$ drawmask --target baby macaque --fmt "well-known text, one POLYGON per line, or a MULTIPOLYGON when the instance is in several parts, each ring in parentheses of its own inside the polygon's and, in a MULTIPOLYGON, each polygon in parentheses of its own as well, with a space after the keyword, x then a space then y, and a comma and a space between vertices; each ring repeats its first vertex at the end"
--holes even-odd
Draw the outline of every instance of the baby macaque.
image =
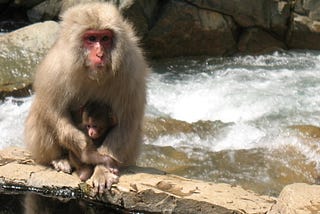
POLYGON ((114 127, 117 123, 116 118, 113 114, 111 107, 105 104, 98 102, 88 102, 81 110, 81 123, 79 127, 82 130, 87 134, 89 138, 91 138, 95 145, 95 146, 99 147, 101 145, 109 130, 114 127))
MULTIPOLYGON (((107 134, 111 129, 117 125, 117 121, 115 116, 113 114, 111 107, 103 103, 97 102, 89 102, 80 109, 80 114, 81 122, 78 127, 91 139, 93 144, 97 148, 101 146, 107 134)), ((75 168, 77 173, 82 181, 86 180, 92 175, 93 171, 93 166, 88 164, 83 163, 69 150, 69 159, 71 166, 75 168)), ((118 175, 119 171, 118 170, 119 162, 110 156, 108 155, 106 161, 104 165, 109 169, 111 173, 118 175)))

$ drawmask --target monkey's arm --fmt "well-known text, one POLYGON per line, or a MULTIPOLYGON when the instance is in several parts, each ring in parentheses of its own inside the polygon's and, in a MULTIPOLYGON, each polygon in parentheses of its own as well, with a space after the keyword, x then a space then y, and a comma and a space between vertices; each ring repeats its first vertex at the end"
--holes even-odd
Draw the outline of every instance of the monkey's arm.
POLYGON ((140 85, 137 84, 135 88, 129 92, 125 99, 126 103, 122 102, 121 104, 121 108, 113 107, 117 117, 118 121, 117 125, 109 132, 104 141, 102 145, 97 150, 102 154, 107 154, 119 161, 121 166, 126 165, 130 165, 134 164, 139 154, 140 150, 140 146, 142 142, 142 126, 144 114, 145 101, 145 93, 144 82, 140 80, 140 85), (117 109, 121 109, 122 107, 122 112, 117 112, 117 109))
MULTIPOLYGON (((34 108, 33 114, 37 115, 37 120, 41 120, 44 124, 38 124, 47 127, 44 131, 44 134, 48 134, 48 132, 55 136, 55 143, 79 155, 86 146, 87 142, 86 136, 77 129, 72 121, 70 108, 69 108, 74 101, 75 94, 70 89, 71 85, 69 72, 64 72, 72 70, 68 62, 66 52, 62 52, 60 51, 62 47, 61 43, 57 42, 48 53, 44 59, 40 64, 37 70, 34 83, 34 88, 36 96, 33 104, 34 108)), ((41 131, 41 127, 37 129, 41 131)))
POLYGON ((56 122, 55 126, 56 126, 57 135, 59 138, 58 142, 65 148, 74 153, 77 157, 81 157, 81 154, 90 143, 90 139, 82 132, 75 126, 71 119, 71 115, 67 112, 56 116, 56 122))
MULTIPOLYGON (((96 164, 103 163, 110 157, 107 157, 98 153, 96 148, 93 144, 90 138, 85 135, 75 124, 72 119, 71 112, 69 108, 70 105, 68 103, 60 102, 46 102, 41 110, 44 115, 39 118, 45 118, 44 124, 50 127, 48 131, 53 132, 56 138, 56 143, 60 145, 61 147, 70 151, 77 157, 78 157, 81 162, 89 164, 96 164)), ((39 93, 37 98, 37 100, 41 100, 41 93, 39 93)))
POLYGON ((119 125, 119 126, 114 128, 109 134, 106 138, 102 146, 97 149, 101 154, 105 154, 109 155, 119 162, 121 166, 134 165, 140 151, 141 137, 141 128, 137 125, 133 127, 119 125))

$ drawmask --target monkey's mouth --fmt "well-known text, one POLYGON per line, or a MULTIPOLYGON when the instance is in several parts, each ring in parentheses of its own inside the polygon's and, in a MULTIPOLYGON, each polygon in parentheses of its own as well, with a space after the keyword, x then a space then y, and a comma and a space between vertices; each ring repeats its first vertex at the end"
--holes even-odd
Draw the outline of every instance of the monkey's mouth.
POLYGON ((97 69, 90 69, 88 73, 88 77, 92 80, 99 80, 101 78, 102 74, 102 73, 101 69, 95 68, 97 69))
POLYGON ((104 62, 100 63, 95 65, 95 69, 101 71, 105 70, 105 66, 106 66, 104 62))

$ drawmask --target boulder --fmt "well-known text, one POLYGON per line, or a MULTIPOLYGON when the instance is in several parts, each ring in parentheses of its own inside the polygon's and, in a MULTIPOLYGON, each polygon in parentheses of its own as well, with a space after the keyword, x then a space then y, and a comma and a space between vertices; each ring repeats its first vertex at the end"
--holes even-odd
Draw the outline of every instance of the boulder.
POLYGON ((259 28, 249 28, 245 30, 244 31, 239 38, 238 47, 239 51, 244 54, 264 54, 276 51, 283 50, 287 49, 286 45, 282 42, 271 35, 271 34, 264 30, 259 28))
POLYGON ((294 12, 293 16, 293 20, 291 24, 291 26, 289 30, 287 41, 289 48, 298 49, 308 49, 319 50, 320 48, 319 39, 320 41, 320 21, 314 20, 311 17, 307 16, 300 15, 294 12))
POLYGON ((311 17, 309 18, 315 21, 320 21, 320 2, 316 0, 297 0, 295 5, 294 10, 295 12, 301 15, 311 17))
POLYGON ((44 1, 27 11, 27 15, 30 21, 34 23, 35 22, 43 21, 48 20, 53 20, 57 19, 61 9, 62 1, 60 0, 46 0, 48 1, 44 1))
POLYGON ((154 24, 156 19, 157 13, 157 12, 160 8, 159 0, 155 0, 151 1, 147 0, 126 0, 128 1, 123 1, 123 2, 119 7, 121 11, 125 18, 126 18, 134 25, 136 33, 140 38, 144 38, 147 34, 149 30, 154 24))
POLYGON ((172 57, 184 55, 227 55, 236 51, 236 32, 237 28, 231 17, 207 10, 203 10, 181 1, 169 1, 162 10, 161 15, 153 27, 148 33, 144 41, 147 50, 151 53, 152 57, 172 57))
POLYGON ((209 1, 195 0, 185 0, 188 2, 200 8, 221 13, 232 17, 235 21, 240 27, 245 28, 258 27, 271 30, 278 34, 283 35, 287 27, 287 23, 290 17, 290 3, 287 1, 281 1, 259 0, 254 1, 248 0, 230 0, 226 1, 216 0, 209 1))
POLYGON ((294 9, 292 13, 292 19, 290 23, 287 38, 287 43, 289 48, 300 49, 313 49, 318 50, 320 47, 319 43, 320 35, 320 2, 316 0, 297 0, 294 6, 294 9))
POLYGON ((52 45, 55 41, 59 28, 59 23, 52 21, 47 21, 45 22, 37 23, 20 29, 0 36, 0 40, 1 50, 6 52, 5 53, 1 52, 3 56, 8 55, 13 55, 9 48, 12 47, 16 47, 25 51, 29 51, 34 53, 38 53, 42 54, 48 50, 52 45))
POLYGON ((288 185, 282 190, 276 203, 268 214, 276 214, 280 213, 287 214, 314 214, 320 212, 320 185, 310 185, 303 183, 296 183, 294 184, 288 185))
POLYGON ((59 28, 58 22, 48 21, 47 22, 39 23, 25 27, 7 34, 0 35, 0 63, 1 67, 0 72, 0 98, 11 95, 18 96, 22 96, 29 95, 29 90, 31 86, 35 67, 43 56, 52 45, 56 39, 59 28))

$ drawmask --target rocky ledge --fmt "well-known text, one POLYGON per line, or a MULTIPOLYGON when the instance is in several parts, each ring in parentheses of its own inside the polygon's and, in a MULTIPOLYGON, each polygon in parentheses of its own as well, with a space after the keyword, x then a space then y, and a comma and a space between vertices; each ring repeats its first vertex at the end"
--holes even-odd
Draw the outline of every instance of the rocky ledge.
POLYGON ((316 213, 320 211, 320 186, 316 185, 301 184, 293 184, 285 187, 278 198, 260 195, 240 187, 221 183, 218 184, 196 180, 188 179, 170 174, 151 168, 132 167, 125 170, 121 176, 118 184, 113 186, 111 190, 102 196, 92 196, 90 186, 85 183, 81 183, 76 175, 71 175, 55 171, 49 168, 35 164, 30 158, 29 154, 24 148, 10 147, 0 151, 0 193, 5 193, 9 186, 23 187, 29 191, 38 192, 42 189, 45 189, 47 193, 51 191, 55 192, 67 189, 70 193, 68 197, 78 198, 85 197, 90 200, 102 202, 120 207, 127 210, 133 210, 141 212, 156 213, 265 213, 316 213))

